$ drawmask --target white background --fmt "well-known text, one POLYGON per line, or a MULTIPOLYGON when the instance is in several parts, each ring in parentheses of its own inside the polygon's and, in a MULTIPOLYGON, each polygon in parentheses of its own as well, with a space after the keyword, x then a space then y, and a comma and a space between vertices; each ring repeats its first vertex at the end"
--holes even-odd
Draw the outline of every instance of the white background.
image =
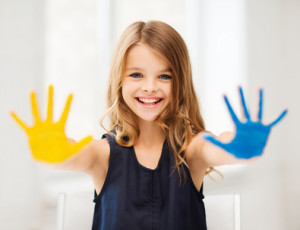
POLYGON ((34 162, 31 157, 24 132, 9 118, 9 111, 13 110, 29 124, 32 122, 29 99, 29 93, 33 88, 38 93, 41 110, 45 113, 47 87, 49 83, 54 84, 55 106, 55 117, 59 117, 69 92, 75 94, 66 129, 67 135, 78 140, 89 134, 99 139, 104 132, 99 126, 99 119, 105 110, 105 95, 108 70, 112 51, 121 32, 131 23, 137 20, 157 19, 167 22, 177 30, 187 42, 194 70, 194 83, 201 103, 201 107, 208 129, 216 133, 233 129, 232 124, 222 100, 222 93, 227 93, 238 111, 237 85, 241 84, 244 88, 248 104, 252 112, 256 113, 257 87, 261 86, 265 88, 264 117, 266 122, 270 122, 285 108, 289 109, 288 115, 272 132, 264 156, 255 166, 220 168, 226 179, 215 182, 206 177, 205 184, 205 194, 241 193, 241 229, 246 230, 285 229, 296 230, 300 229, 299 211, 300 199, 299 167, 300 153, 297 145, 300 141, 298 131, 300 127, 298 117, 300 113, 299 99, 300 71, 300 0, 177 0, 160 1, 90 0, 82 1, 60 0, 0 0, 0 200, 0 229, 13 230, 54 229, 57 192, 69 191, 93 190, 92 183, 86 175, 52 170, 34 162))

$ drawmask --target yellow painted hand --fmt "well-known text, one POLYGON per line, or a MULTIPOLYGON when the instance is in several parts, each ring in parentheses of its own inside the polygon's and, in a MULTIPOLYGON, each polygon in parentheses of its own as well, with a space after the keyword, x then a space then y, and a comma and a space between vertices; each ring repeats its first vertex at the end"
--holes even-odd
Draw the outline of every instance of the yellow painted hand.
POLYGON ((58 163, 63 161, 76 154, 86 145, 92 140, 91 136, 86 137, 77 143, 70 143, 64 132, 66 122, 72 99, 72 94, 69 95, 63 112, 59 121, 57 122, 53 122, 53 86, 50 84, 49 89, 47 116, 46 120, 42 121, 40 115, 38 107, 37 102, 36 94, 32 91, 30 95, 31 99, 32 111, 34 119, 34 124, 32 127, 28 127, 14 112, 11 112, 11 115, 20 126, 24 129, 27 134, 30 147, 34 159, 50 163, 58 163))

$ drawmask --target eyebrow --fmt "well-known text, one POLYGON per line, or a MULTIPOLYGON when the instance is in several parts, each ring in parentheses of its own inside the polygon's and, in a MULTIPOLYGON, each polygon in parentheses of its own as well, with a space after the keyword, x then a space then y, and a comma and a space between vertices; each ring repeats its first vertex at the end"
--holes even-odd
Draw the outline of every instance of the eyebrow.
MULTIPOLYGON (((139 71, 144 70, 142 68, 134 67, 130 67, 132 68, 127 68, 126 71, 139 71)), ((169 68, 165 69, 158 72, 168 72, 172 73, 172 72, 171 68, 169 68)))

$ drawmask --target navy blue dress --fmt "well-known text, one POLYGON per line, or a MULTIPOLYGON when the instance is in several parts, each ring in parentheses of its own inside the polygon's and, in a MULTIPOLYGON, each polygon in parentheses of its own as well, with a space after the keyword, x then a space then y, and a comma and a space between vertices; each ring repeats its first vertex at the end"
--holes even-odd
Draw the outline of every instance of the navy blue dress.
POLYGON ((110 147, 110 153, 109 166, 106 178, 100 194, 94 197, 95 206, 92 230, 192 230, 207 230, 206 225, 205 210, 203 200, 203 185, 199 192, 194 185, 188 168, 184 166, 187 177, 186 182, 184 182, 184 177, 182 173, 182 181, 180 186, 177 170, 171 174, 175 162, 171 150, 166 141, 164 143, 160 159, 157 168, 153 170, 145 167, 139 164, 133 147, 122 147, 117 144, 114 137, 109 135, 104 135, 108 140, 110 147))

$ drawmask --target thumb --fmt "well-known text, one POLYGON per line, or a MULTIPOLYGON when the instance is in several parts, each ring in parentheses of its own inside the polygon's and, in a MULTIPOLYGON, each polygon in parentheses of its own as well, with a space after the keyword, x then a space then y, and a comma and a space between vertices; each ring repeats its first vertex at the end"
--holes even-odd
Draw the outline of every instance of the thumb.
POLYGON ((225 144, 221 142, 212 135, 207 133, 203 134, 202 133, 202 138, 206 140, 219 147, 224 148, 225 146, 225 144))
POLYGON ((11 116, 19 126, 27 132, 28 128, 29 129, 25 122, 20 119, 12 110, 10 113, 11 116))
POLYGON ((79 150, 80 150, 90 142, 93 140, 92 136, 88 136, 84 138, 80 141, 78 142, 74 145, 74 148, 77 153, 79 150))

